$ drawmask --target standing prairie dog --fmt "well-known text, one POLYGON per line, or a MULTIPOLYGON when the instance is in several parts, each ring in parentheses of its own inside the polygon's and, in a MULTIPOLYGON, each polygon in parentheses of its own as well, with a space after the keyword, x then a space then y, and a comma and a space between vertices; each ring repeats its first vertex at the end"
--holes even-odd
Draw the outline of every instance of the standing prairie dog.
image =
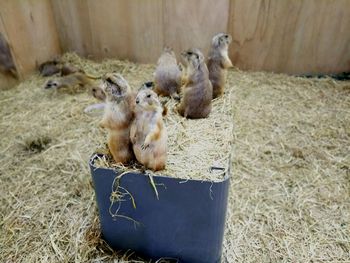
POLYGON ((226 79, 227 69, 228 68, 232 67, 232 63, 228 55, 228 47, 232 40, 232 38, 229 34, 219 33, 213 37, 212 42, 211 50, 210 50, 207 63, 209 71, 209 78, 212 84, 213 88, 213 98, 215 98, 223 95, 224 91, 224 87, 226 79))
POLYGON ((132 124, 130 132, 130 138, 133 145, 133 149, 137 160, 147 168, 156 171, 164 169, 166 164, 167 154, 167 133, 164 125, 162 116, 163 108, 159 101, 156 93, 149 89, 141 89, 138 93, 136 98, 135 113, 135 118, 132 124))
POLYGON ((127 163, 133 159, 133 155, 130 140, 130 126, 133 119, 134 100, 134 96, 127 82, 120 74, 115 73, 111 73, 105 75, 104 82, 104 89, 106 96, 106 102, 104 114, 102 121, 101 121, 99 126, 108 130, 108 146, 115 162, 124 164, 127 163))
POLYGON ((212 85, 209 80, 209 76, 208 69, 204 61, 204 57, 202 53, 197 49, 190 49, 181 53, 186 63, 186 73, 184 86, 182 88, 182 99, 177 109, 179 114, 187 118, 206 118, 211 111, 212 91, 212 85))
POLYGON ((155 86, 154 90, 158 95, 165 96, 171 96, 176 93, 179 93, 180 90, 182 73, 178 65, 176 60, 176 56, 173 50, 169 47, 165 47, 157 63, 157 67, 155 73, 155 86))

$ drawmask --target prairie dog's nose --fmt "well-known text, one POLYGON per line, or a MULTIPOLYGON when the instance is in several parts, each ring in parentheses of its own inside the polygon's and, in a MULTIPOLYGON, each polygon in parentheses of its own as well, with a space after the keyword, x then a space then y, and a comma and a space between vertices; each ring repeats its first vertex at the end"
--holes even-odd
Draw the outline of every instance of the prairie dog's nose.
POLYGON ((140 104, 138 103, 140 102, 138 98, 136 100, 136 104, 140 104))

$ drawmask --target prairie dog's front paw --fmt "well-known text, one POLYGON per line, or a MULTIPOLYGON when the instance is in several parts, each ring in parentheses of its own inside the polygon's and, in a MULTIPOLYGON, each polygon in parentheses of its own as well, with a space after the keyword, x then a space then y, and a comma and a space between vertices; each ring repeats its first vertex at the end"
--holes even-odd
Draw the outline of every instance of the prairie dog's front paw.
POLYGON ((147 136, 145 139, 144 143, 141 145, 142 150, 144 150, 148 148, 150 146, 151 140, 150 136, 147 136))

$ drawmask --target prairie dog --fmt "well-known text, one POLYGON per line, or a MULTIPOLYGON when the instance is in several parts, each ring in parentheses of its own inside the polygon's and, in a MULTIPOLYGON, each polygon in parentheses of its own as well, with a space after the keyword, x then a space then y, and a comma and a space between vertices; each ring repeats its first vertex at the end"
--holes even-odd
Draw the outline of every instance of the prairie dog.
POLYGON ((0 71, 2 71, 13 76, 13 77, 17 78, 18 76, 16 68, 11 52, 10 47, 4 36, 0 33, 0 71))
POLYGON ((204 118, 208 116, 211 111, 212 91, 212 85, 209 80, 209 76, 208 69, 204 61, 204 57, 202 53, 197 49, 190 49, 181 53, 186 63, 186 70, 185 83, 182 89, 182 98, 177 110, 179 114, 187 118, 204 118))
POLYGON ((86 73, 83 70, 76 67, 72 65, 66 64, 65 64, 60 68, 61 76, 64 76, 72 74, 77 72, 84 73, 86 73))
POLYGON ((135 118, 131 126, 130 133, 130 138, 133 145, 133 149, 136 159, 147 168, 156 171, 164 169, 166 164, 167 154, 167 133, 164 125, 162 116, 163 108, 159 101, 156 93, 149 89, 141 89, 138 93, 136 98, 135 113, 135 118))
POLYGON ((213 37, 212 42, 211 49, 209 53, 207 65, 208 65, 209 74, 209 78, 212 84, 213 88, 213 99, 217 97, 222 96, 224 92, 224 87, 226 79, 227 72, 227 68, 229 68, 233 66, 231 61, 228 55, 228 47, 232 40, 232 38, 229 34, 219 33, 213 37))
POLYGON ((180 90, 182 73, 177 63, 176 56, 173 50, 169 47, 165 47, 159 59, 158 60, 156 69, 155 74, 155 86, 154 90, 158 95, 165 96, 171 96, 175 93, 179 93, 180 90))
POLYGON ((125 79, 119 74, 115 73, 111 73, 105 75, 104 82, 104 89, 106 96, 106 103, 103 118, 100 123, 100 127, 104 128, 108 130, 108 146, 115 162, 124 164, 133 159, 133 155, 130 140, 130 126, 133 119, 134 99, 133 93, 131 91, 130 87, 125 79))
POLYGON ((102 81, 96 78, 92 77, 80 72, 75 72, 75 73, 58 78, 48 80, 46 83, 44 88, 46 89, 57 88, 55 89, 64 88, 69 88, 82 87, 87 88, 92 95, 99 100, 103 101, 107 98, 105 92, 102 87, 102 81))
POLYGON ((57 58, 55 58, 55 59, 47 61, 41 64, 40 64, 38 68, 41 75, 45 77, 54 75, 58 73, 62 76, 64 76, 78 72, 83 73, 85 72, 83 70, 76 67, 67 63, 63 64, 64 63, 57 58))
POLYGON ((54 60, 47 61, 41 64, 38 69, 39 69, 40 74, 45 77, 54 75, 55 74, 59 73, 61 69, 60 68, 60 61, 57 59, 52 59, 54 60))

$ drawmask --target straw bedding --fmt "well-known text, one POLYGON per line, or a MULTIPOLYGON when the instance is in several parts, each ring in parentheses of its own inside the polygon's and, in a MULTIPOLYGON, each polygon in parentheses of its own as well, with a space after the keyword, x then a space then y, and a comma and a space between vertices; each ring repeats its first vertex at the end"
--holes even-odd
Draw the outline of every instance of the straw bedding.
MULTIPOLYGON (((231 70, 228 75, 228 97, 223 100, 226 104, 215 100, 214 115, 222 114, 224 118, 233 116, 234 130, 233 172, 224 245, 223 262, 311 262, 349 261, 350 240, 350 82, 336 82, 330 79, 305 79, 270 73, 253 73, 231 70)), ((41 89, 46 79, 34 75, 14 89, 1 92, 0 99, 1 118, 0 125, 2 137, 0 143, 0 262, 148 262, 139 258, 132 252, 112 252, 99 236, 99 223, 87 161, 92 152, 105 144, 105 132, 98 129, 99 115, 85 115, 83 109, 96 101, 86 93, 71 94, 66 91, 49 91, 41 89)), ((80 59, 74 55, 68 53, 64 59, 84 68, 89 74, 98 75, 111 70, 117 70, 123 74, 133 88, 150 79, 155 66, 116 61, 106 61, 99 64, 80 59)), ((166 120, 167 125, 174 125, 184 132, 179 145, 184 145, 195 136, 184 128, 198 128, 199 133, 207 132, 170 113, 166 120)), ((219 166, 226 153, 212 151, 208 158, 217 160, 219 166)), ((196 147, 198 159, 204 158, 203 149, 211 149, 210 144, 196 147)), ((174 174, 183 170, 192 171, 185 163, 177 170, 168 170, 174 174)), ((170 148, 169 163, 175 152, 176 148, 170 148)), ((218 143, 225 133, 215 135, 218 143)), ((224 126, 222 130, 231 128, 224 126)), ((202 172, 208 171, 206 166, 202 172)))

